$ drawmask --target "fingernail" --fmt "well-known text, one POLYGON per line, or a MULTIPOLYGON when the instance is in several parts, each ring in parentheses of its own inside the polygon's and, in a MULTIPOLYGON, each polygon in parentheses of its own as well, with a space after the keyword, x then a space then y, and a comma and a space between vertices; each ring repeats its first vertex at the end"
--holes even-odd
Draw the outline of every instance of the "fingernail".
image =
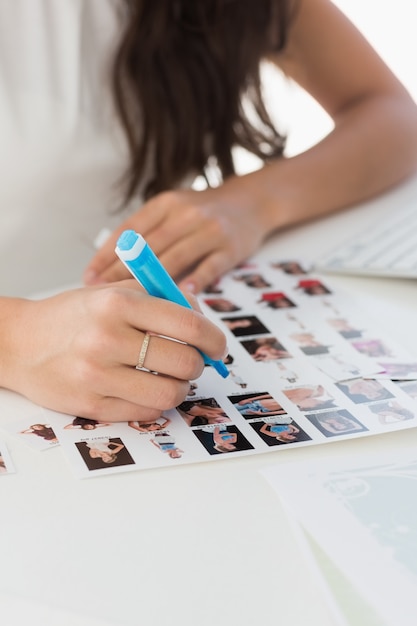
POLYGON ((93 242, 94 247, 98 250, 99 249, 104 245, 109 238, 111 234, 111 230, 107 228, 102 228, 98 233, 95 238, 93 242))

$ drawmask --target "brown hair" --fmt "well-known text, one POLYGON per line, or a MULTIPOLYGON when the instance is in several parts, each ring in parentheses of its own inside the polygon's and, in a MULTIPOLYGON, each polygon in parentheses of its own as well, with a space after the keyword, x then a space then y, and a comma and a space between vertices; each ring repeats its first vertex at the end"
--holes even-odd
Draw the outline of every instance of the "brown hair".
POLYGON ((283 155, 285 139, 273 126, 262 100, 259 71, 259 61, 270 52, 282 50, 286 45, 291 0, 124 0, 126 28, 116 55, 113 78, 116 107, 127 137, 130 153, 130 164, 125 179, 126 199, 132 198, 151 163, 152 175, 144 191, 145 198, 175 186, 190 173, 203 174, 209 161, 214 159, 223 179, 234 173, 232 150, 233 146, 241 146, 264 160, 283 155), (249 108, 243 107, 244 98, 249 108))

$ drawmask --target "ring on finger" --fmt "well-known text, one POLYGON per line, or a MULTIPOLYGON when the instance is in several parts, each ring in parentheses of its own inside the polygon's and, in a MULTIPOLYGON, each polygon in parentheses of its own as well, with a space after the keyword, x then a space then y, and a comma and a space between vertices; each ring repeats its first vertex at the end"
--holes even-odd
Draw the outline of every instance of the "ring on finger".
POLYGON ((149 346, 151 335, 146 330, 138 358, 137 364, 135 365, 136 369, 143 369, 147 353, 149 346))

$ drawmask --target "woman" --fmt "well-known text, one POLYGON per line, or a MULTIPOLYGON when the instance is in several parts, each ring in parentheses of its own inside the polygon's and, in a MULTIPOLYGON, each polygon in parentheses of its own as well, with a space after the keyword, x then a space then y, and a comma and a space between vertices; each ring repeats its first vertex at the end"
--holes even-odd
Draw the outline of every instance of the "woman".
POLYGON ((143 421, 131 422, 133 421, 128 422, 128 425, 139 432, 143 433, 157 431, 162 430, 166 428, 171 424, 171 420, 162 416, 155 421, 147 422, 143 421))
POLYGON ((218 452, 225 453, 232 452, 237 450, 237 432, 229 432, 226 427, 222 427, 216 426, 213 430, 213 448, 218 452))
POLYGON ((417 169, 417 108, 407 92, 359 33, 329 0, 207 0, 203 3, 186 0, 70 0, 3 0, 0 4, 1 156, 3 183, 1 187, 0 261, 3 268, 0 308, 0 385, 21 393, 33 401, 57 411, 105 421, 152 420, 184 399, 190 382, 203 372, 202 358, 192 345, 218 360, 225 352, 225 336, 199 314, 144 295, 115 260, 114 249, 119 232, 129 226, 142 233, 182 288, 196 293, 253 253, 272 232, 378 195, 417 169), (334 120, 334 130, 320 143, 292 158, 284 158, 285 139, 270 123, 260 96, 259 62, 268 58, 313 96, 334 120), (107 224, 114 232, 84 269, 86 287, 32 301, 22 298, 35 291, 75 282, 92 251, 89 246, 100 227, 107 224), (247 147, 268 165, 246 176, 235 176, 231 149, 236 145, 247 147), (180 187, 188 177, 207 172, 213 161, 224 179, 219 186, 198 191, 180 187), (147 366, 160 375, 134 370, 146 330, 152 333, 147 366), (245 114, 244 95, 251 100, 257 121, 245 114), (110 211, 123 204, 127 212, 110 211))
POLYGON ((315 408, 320 409, 334 407, 334 402, 322 385, 306 385, 306 386, 283 390, 283 392, 289 400, 295 404, 302 411, 309 411, 315 408))
POLYGON ((58 440, 52 427, 46 424, 37 423, 32 425, 26 429, 20 431, 20 434, 32 434, 36 436, 40 437, 46 441, 53 443, 58 443, 58 440))
POLYGON ((281 405, 269 394, 260 394, 236 402, 234 405, 241 415, 245 417, 255 416, 276 415, 281 415, 285 413, 285 411, 281 405))
POLYGON ((387 425, 401 421, 412 419, 416 417, 412 411, 402 406, 394 400, 392 400, 385 403, 371 404, 369 405, 369 409, 378 416, 379 422, 384 425, 387 425))
POLYGON ((117 456, 120 451, 124 449, 125 446, 121 443, 112 442, 108 438, 104 438, 104 439, 86 442, 86 447, 89 448, 89 456, 93 459, 99 458, 103 463, 108 464, 114 463, 117 460, 117 456))
POLYGON ((5 462, 1 453, 0 451, 0 474, 3 473, 3 474, 7 473, 7 468, 5 462))
POLYGON ((98 421, 79 417, 75 417, 72 422, 63 427, 67 430, 70 429, 93 430, 103 427, 110 426, 110 423, 99 423, 98 421))
POLYGON ((267 436, 272 437, 280 441, 294 441, 298 438, 296 436, 300 431, 297 427, 292 424, 276 424, 269 422, 262 425, 260 432, 267 436))
POLYGON ((181 458, 184 451, 178 448, 175 442, 175 438, 168 433, 160 433, 151 439, 151 443, 156 447, 163 453, 173 459, 181 458))
POLYGON ((180 404, 177 408, 187 425, 191 427, 212 424, 216 424, 229 422, 230 418, 226 414, 220 406, 213 406, 213 401, 209 399, 210 400, 186 401, 180 404))
POLYGON ((380 400, 394 397, 393 395, 376 380, 360 378, 355 378, 357 379, 348 380, 335 384, 346 396, 356 404, 365 403, 375 400, 380 400))

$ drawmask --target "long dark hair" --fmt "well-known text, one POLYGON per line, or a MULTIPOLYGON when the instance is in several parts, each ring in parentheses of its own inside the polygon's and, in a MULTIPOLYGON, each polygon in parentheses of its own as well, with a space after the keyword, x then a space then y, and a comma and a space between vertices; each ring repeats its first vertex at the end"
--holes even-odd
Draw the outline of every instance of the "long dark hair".
POLYGON ((283 154, 285 139, 274 127, 263 104, 260 84, 259 65, 262 58, 272 51, 280 51, 285 47, 290 17, 290 0, 124 0, 126 28, 116 55, 113 78, 116 107, 126 134, 130 151, 130 164, 125 180, 126 199, 130 199, 136 192, 150 163, 151 175, 143 192, 146 198, 175 186, 190 173, 203 174, 209 161, 214 161, 223 179, 234 173, 232 150, 233 146, 242 146, 265 161, 283 154))

